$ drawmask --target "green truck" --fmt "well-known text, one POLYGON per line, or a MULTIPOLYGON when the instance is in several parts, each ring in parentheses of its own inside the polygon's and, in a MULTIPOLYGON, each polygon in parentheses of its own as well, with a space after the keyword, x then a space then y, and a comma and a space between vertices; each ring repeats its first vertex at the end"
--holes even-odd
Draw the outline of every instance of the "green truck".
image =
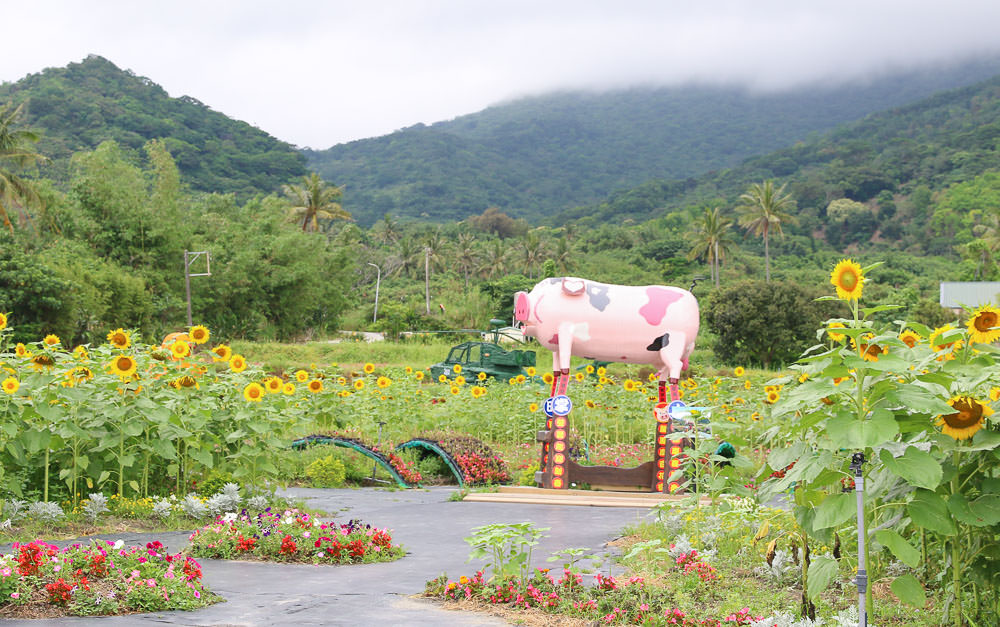
POLYGON ((454 376, 454 365, 460 365, 462 375, 467 379, 472 379, 482 372, 489 376, 505 381, 519 375, 527 375, 526 368, 536 366, 536 354, 532 350, 506 349, 499 345, 501 337, 505 335, 501 326, 505 323, 501 320, 491 320, 492 330, 484 334, 492 341, 470 341, 459 344, 451 348, 446 360, 433 364, 430 368, 431 375, 436 378, 443 374, 454 376))

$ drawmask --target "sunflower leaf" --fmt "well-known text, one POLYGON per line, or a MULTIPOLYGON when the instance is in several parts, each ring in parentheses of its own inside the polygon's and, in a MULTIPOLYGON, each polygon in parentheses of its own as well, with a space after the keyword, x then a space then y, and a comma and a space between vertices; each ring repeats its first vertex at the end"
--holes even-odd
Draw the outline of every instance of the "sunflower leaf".
POLYGON ((918 608, 923 608, 926 603, 926 595, 922 584, 911 574, 907 573, 895 579, 890 586, 892 593, 901 601, 911 606, 918 608))
POLYGON ((872 264, 866 267, 862 268, 862 275, 866 274, 872 270, 884 264, 884 261, 880 261, 872 264))
POLYGON ((940 463, 931 455, 910 445, 901 456, 895 457, 887 450, 883 449, 878 457, 888 470, 906 481, 911 485, 933 490, 940 484, 943 473, 940 463))
POLYGON ((824 295, 826 296, 821 296, 814 299, 814 301, 833 301, 840 300, 838 297, 830 295, 824 295))
POLYGON ((884 529, 876 532, 875 536, 877 541, 888 548, 895 557, 908 566, 915 568, 919 565, 921 556, 920 551, 907 542, 900 534, 893 530, 888 529, 884 529))
POLYGON ((818 556, 812 560, 809 566, 807 578, 808 584, 808 595, 810 599, 815 599, 828 587, 837 576, 839 571, 839 566, 837 560, 827 556, 818 556))
POLYGON ((914 497, 906 506, 907 512, 914 523, 920 527, 945 536, 952 536, 956 534, 957 529, 949 511, 948 505, 941 496, 928 490, 918 489, 915 493, 914 497))
POLYGON ((868 308, 863 308, 859 311, 867 318, 870 315, 884 311, 899 309, 903 306, 899 305, 893 305, 888 304, 884 305, 880 305, 868 308))
POLYGON ((899 427, 892 413, 884 409, 877 409, 872 412, 871 418, 860 421, 855 417, 849 414, 841 414, 829 420, 826 426, 826 433, 835 445, 841 448, 854 449, 861 449, 877 446, 894 438, 899 432, 899 427))

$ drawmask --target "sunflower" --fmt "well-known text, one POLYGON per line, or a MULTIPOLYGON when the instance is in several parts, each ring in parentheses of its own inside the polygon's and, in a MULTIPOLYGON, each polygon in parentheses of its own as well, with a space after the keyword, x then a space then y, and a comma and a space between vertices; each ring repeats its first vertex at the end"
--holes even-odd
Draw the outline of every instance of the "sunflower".
POLYGON ((761 417, 759 413, 754 411, 751 415, 751 420, 755 421, 760 421, 761 417))
POLYGON ((482 371, 477 374, 477 379, 480 381, 484 381, 488 378, 486 373, 482 371))
POLYGON ((486 393, 486 388, 479 386, 475 386, 471 388, 471 393, 474 398, 478 399, 486 393))
POLYGON ((604 376, 600 376, 599 379, 599 383, 602 384, 608 384, 612 382, 608 379, 608 378, 604 376))
POLYGON ((836 329, 841 329, 846 328, 844 324, 840 322, 833 322, 828 325, 827 330, 828 336, 832 341, 837 342, 842 342, 845 340, 846 336, 840 333, 836 333, 831 330, 836 329))
POLYGON ((1000 386, 991 388, 989 393, 989 397, 991 401, 996 402, 1000 399, 1000 386))
POLYGON ((452 369, 455 374, 460 374, 462 371, 462 366, 459 364, 454 364, 453 368, 452 369))
POLYGON ((241 373, 246 369, 247 365, 245 359, 242 355, 236 354, 229 360, 229 365, 231 370, 236 373, 241 373))
POLYGON ((282 391, 284 385, 284 381, 279 377, 273 376, 268 378, 264 382, 264 386, 268 393, 278 393, 282 391))
POLYGON ((185 340, 177 340, 170 345, 170 350, 175 359, 182 359, 190 354, 190 346, 185 340))
POLYGON ((192 341, 197 344, 204 344, 210 339, 210 331, 204 325, 197 325, 190 328, 189 335, 192 341))
POLYGON ((355 389, 360 391, 361 390, 365 387, 365 382, 363 379, 359 379, 354 381, 353 385, 355 389))
POLYGON ((374 372, 375 368, 374 364, 370 362, 367 362, 363 367, 363 371, 367 374, 371 374, 374 372))
POLYGON ((743 377, 745 373, 745 369, 741 366, 739 366, 734 369, 734 375, 737 377, 743 377))
POLYGON ((877 362, 879 357, 883 354, 887 354, 889 350, 888 346, 881 346, 870 341, 875 337, 872 333, 865 333, 860 336, 856 342, 854 338, 851 339, 851 345, 858 350, 862 358, 866 361, 877 362))
POLYGON ((935 328, 928 338, 932 351, 939 352, 950 349, 948 353, 938 356, 938 361, 955 359, 955 352, 962 347, 963 343, 961 339, 955 340, 948 342, 938 342, 939 338, 947 332, 955 329, 954 325, 947 324, 942 327, 935 328))
POLYGON ((924 338, 913 330, 908 329, 899 334, 899 339, 910 348, 913 348, 924 338))
POLYGON ((422 371, 416 371, 414 375, 417 381, 421 381, 425 378, 425 373, 422 371))
POLYGON ((606 373, 606 368, 602 366, 598 368, 596 372, 598 376, 604 376, 606 373))
POLYGON ((537 403, 531 403, 528 408, 531 413, 537 412, 539 407, 537 403))
POLYGON ((339 385, 347 385, 347 381, 346 377, 342 376, 338 376, 335 382, 339 385))
POLYGON ((522 374, 520 374, 516 376, 516 383, 521 384, 525 383, 526 379, 526 377, 522 374))
MULTIPOLYGON (((320 393, 323 389, 323 384, 322 380, 318 379, 314 379, 308 382, 308 388, 309 392, 314 393, 320 393)), ((360 380, 355 382, 355 387, 360 390, 364 387, 364 382, 360 380), (357 386, 359 382, 361 385, 357 386)))
POLYGON ((457 386, 461 386, 465 384, 466 383, 466 379, 461 375, 457 375, 454 380, 454 384, 457 386))
POLYGON ((592 374, 596 371, 595 370, 594 366, 591 364, 587 364, 585 368, 586 373, 588 374, 592 374))
POLYGON ((623 389, 628 392, 636 391, 636 383, 630 379, 626 379, 623 384, 623 389))
POLYGON ((458 395, 460 392, 460 388, 457 386, 452 385, 450 389, 450 393, 453 395, 458 395))
POLYGON ((74 357, 81 361, 85 361, 89 360, 89 353, 84 345, 78 345, 73 349, 73 353, 74 357))
POLYGON ((803 372, 798 378, 799 383, 804 383, 808 380, 810 376, 808 372, 803 372))
POLYGON ((649 374, 647 378, 649 382, 654 382, 658 380, 658 374, 655 372, 653 372, 649 374))
POLYGON ((296 390, 296 386, 290 382, 286 382, 282 388, 282 392, 286 395, 294 395, 296 390))
MULTIPOLYGON (((6 394, 11 395, 17 392, 20 384, 18 380, 15 377, 9 376, 3 380, 2 385, 3 390, 6 394)), ((4 322, 7 320, 4 318, 4 322)))
POLYGON ((251 382, 243 389, 243 395, 246 400, 252 402, 260 402, 265 394, 265 390, 259 383, 251 382))
POLYGON ((937 416, 936 424, 942 427, 942 432, 957 440, 963 440, 971 438, 983 425, 985 417, 992 415, 994 411, 985 402, 969 397, 956 396, 947 401, 956 411, 955 413, 937 416))
POLYGON ((212 356, 213 362, 228 362, 232 356, 232 350, 228 345, 220 344, 212 349, 213 357, 212 356))
POLYGON ((592 409, 596 407, 596 403, 592 400, 588 399, 585 402, 585 406, 590 409, 592 409))
POLYGON ((21 357, 30 357, 31 354, 23 343, 17 343, 15 348, 15 352, 16 356, 21 357))
POLYGON ((190 388, 191 387, 200 388, 195 378, 189 375, 180 376, 176 381, 178 387, 190 388))
POLYGON ((40 353, 31 357, 31 362, 32 368, 36 371, 49 370, 53 367, 55 363, 52 357, 44 353, 40 353))
POLYGON ((973 312, 967 323, 970 339, 971 342, 985 343, 992 343, 1000 337, 1000 310, 990 305, 984 305, 973 312))
POLYGON ((88 368, 84 366, 77 366, 67 372, 67 376, 78 382, 89 381, 94 378, 93 372, 88 368))
POLYGON ((414 371, 413 370, 412 366, 406 365, 408 366, 405 366, 404 370, 406 374, 410 374, 414 371))
POLYGON ((126 378, 132 376, 136 371, 137 364, 133 357, 126 355, 120 355, 111 361, 110 366, 112 372, 122 378, 126 378))
POLYGON ((584 381, 585 377, 585 374, 581 372, 577 372, 574 376, 576 381, 580 382, 584 381))
POLYGON ((529 366, 526 370, 527 375, 532 377, 536 375, 536 368, 534 367, 529 366))
POLYGON ((7 314, 0 312, 0 330, 5 329, 8 323, 8 321, 7 314))
POLYGON ((549 384, 553 382, 554 378, 553 374, 548 372, 547 372, 542 375, 542 379, 544 383, 549 384))
POLYGON ((121 328, 119 328, 109 332, 106 339, 116 348, 123 350, 127 348, 131 345, 131 340, 130 333, 121 328))
POLYGON ((769 404, 774 404, 780 399, 780 395, 777 389, 771 389, 767 394, 765 402, 769 404))
POLYGON ((392 382, 390 378, 383 376, 379 376, 376 382, 377 386, 382 389, 386 388, 390 386, 392 382))
POLYGON ((863 284, 865 280, 860 265, 849 259, 844 259, 837 264, 831 275, 831 283, 836 289, 838 298, 845 300, 859 300, 861 297, 863 284))
POLYGON ((54 334, 49 334, 44 337, 43 342, 46 346, 54 346, 59 344, 60 340, 58 336, 54 334))

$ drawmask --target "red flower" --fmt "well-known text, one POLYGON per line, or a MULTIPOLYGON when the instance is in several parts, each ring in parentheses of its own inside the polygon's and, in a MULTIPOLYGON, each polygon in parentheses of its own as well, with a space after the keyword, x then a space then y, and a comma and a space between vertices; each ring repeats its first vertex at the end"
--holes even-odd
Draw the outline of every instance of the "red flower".
POLYGON ((286 535, 282 540, 281 546, 279 550, 279 554, 283 554, 292 555, 296 552, 297 548, 296 544, 290 535, 286 535))

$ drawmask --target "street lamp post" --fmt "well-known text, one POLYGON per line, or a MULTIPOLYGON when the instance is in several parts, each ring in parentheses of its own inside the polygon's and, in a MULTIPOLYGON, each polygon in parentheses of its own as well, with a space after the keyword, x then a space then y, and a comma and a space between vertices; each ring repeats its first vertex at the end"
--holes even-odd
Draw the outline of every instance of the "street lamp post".
POLYGON ((369 261, 367 265, 375 267, 377 271, 377 275, 376 288, 374 310, 373 319, 373 323, 377 322, 377 314, 379 295, 380 277, 381 271, 379 266, 369 261))
POLYGON ((193 325, 192 315, 191 296, 190 277, 211 276, 210 267, 210 255, 209 251, 190 251, 184 250, 185 280, 187 315, 188 327, 193 325), (191 264, 202 255, 205 255, 206 265, 206 272, 202 273, 190 273, 191 264))
POLYGON ((425 300, 426 314, 430 315, 429 300, 429 257, 431 252, 431 248, 425 246, 424 250, 425 254, 425 300))

